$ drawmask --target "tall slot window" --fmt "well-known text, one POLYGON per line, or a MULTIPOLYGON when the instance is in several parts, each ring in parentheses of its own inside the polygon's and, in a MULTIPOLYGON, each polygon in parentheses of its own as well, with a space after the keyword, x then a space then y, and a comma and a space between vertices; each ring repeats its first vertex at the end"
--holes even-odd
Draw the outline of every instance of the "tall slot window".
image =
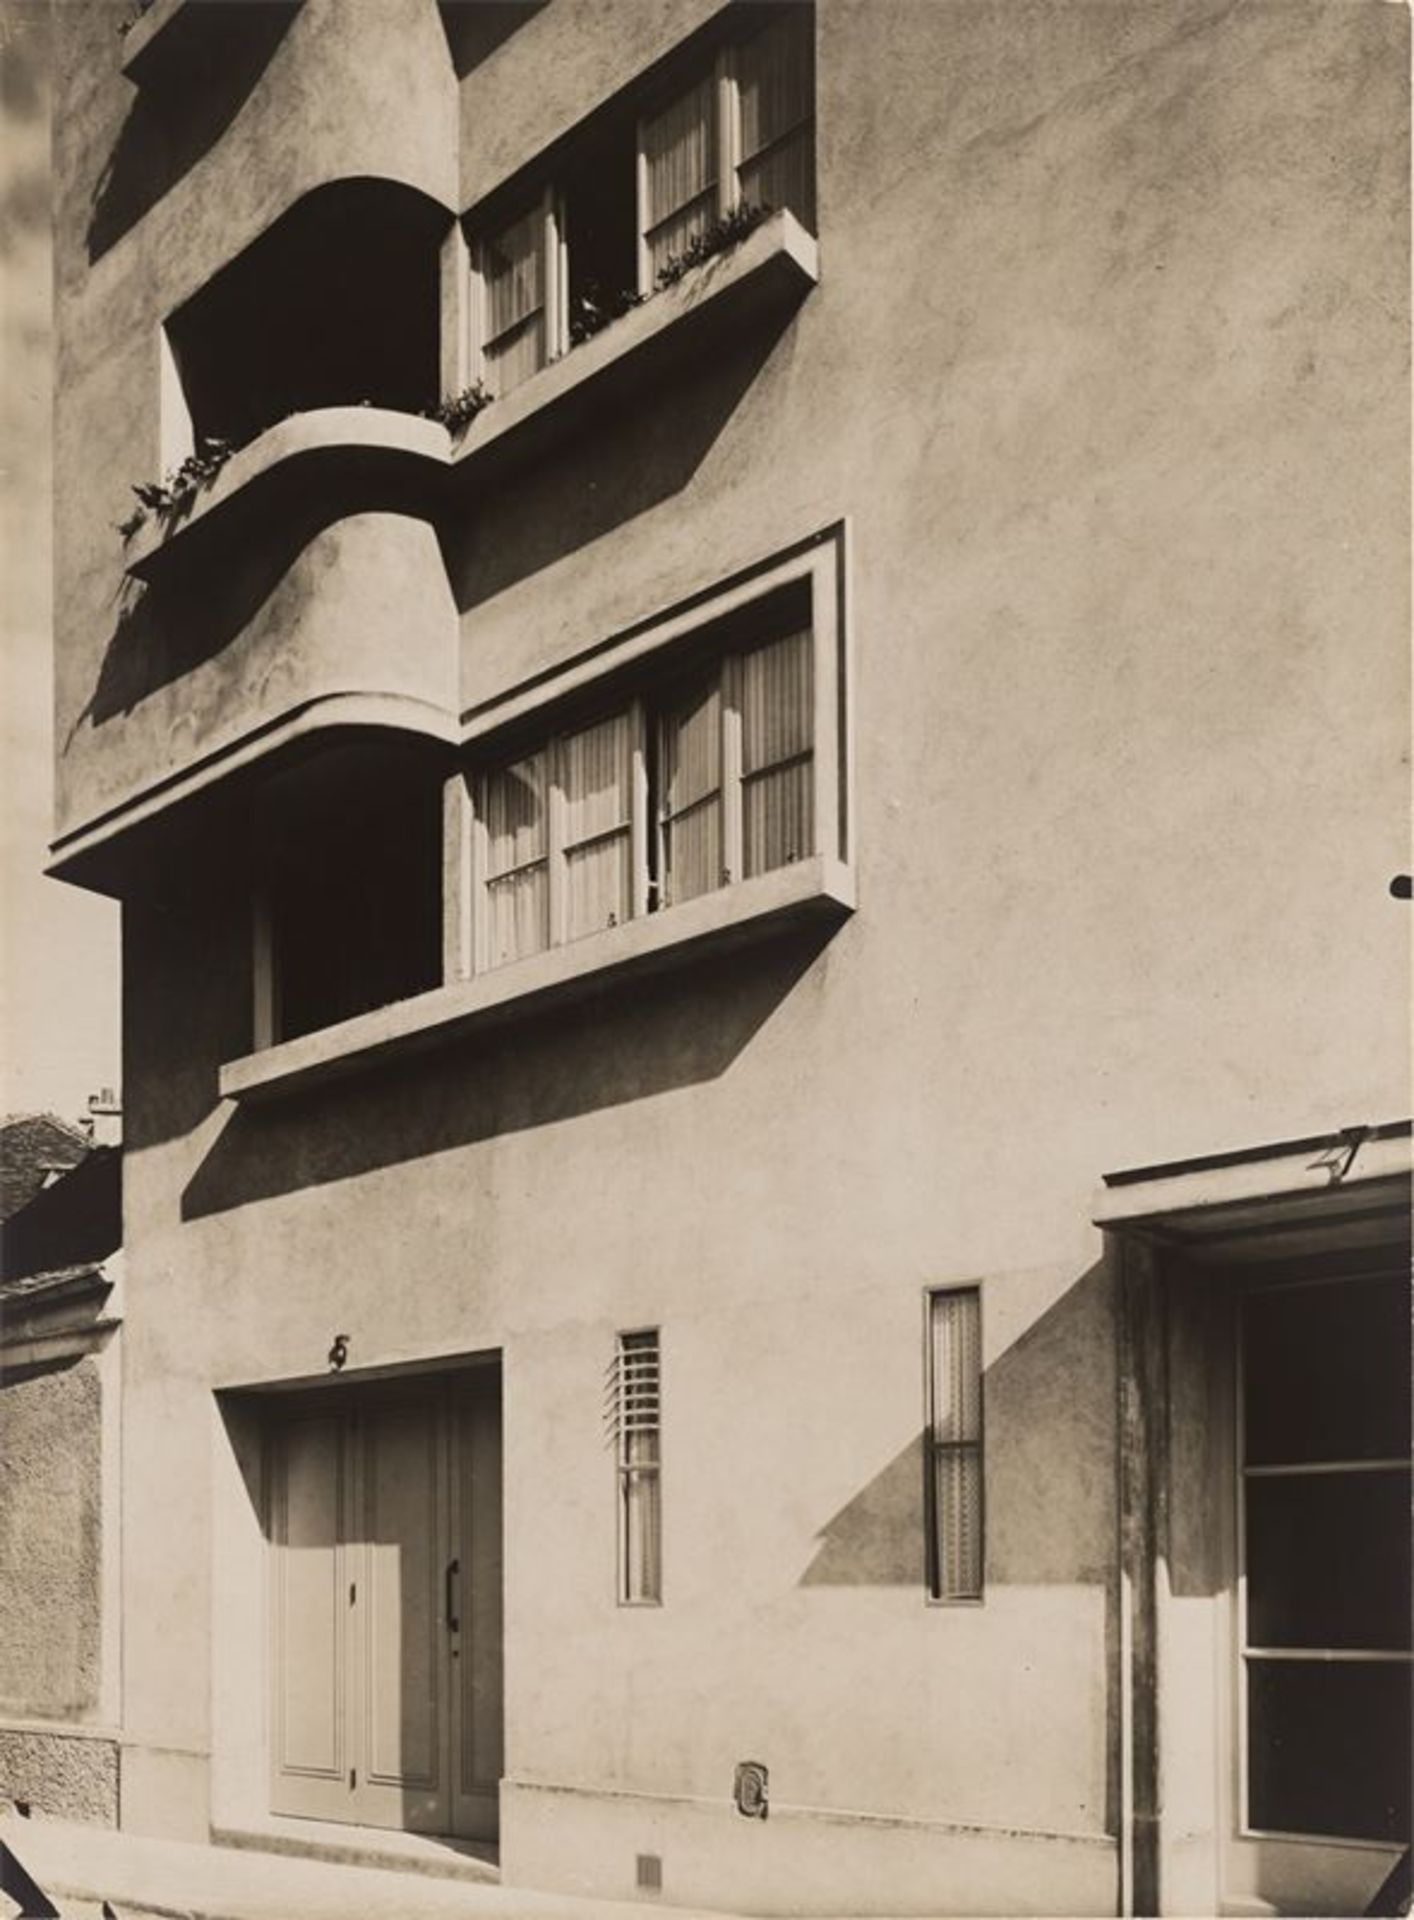
POLYGON ((815 225, 814 118, 814 53, 811 15, 803 9, 788 6, 772 24, 743 44, 735 59, 735 74, 739 108, 739 142, 736 172, 740 199, 747 204, 789 209, 812 232, 815 225))
POLYGON ((618 1597, 621 1605, 660 1604, 662 1596, 661 1466, 661 1391, 659 1335, 657 1329, 622 1333, 618 1336, 615 1363, 615 1413, 618 1491, 618 1597))
POLYGON ((939 1601, 980 1600, 983 1590, 983 1498, 981 1312, 980 1288, 937 1290, 927 1295, 926 1389, 927 1431, 926 1451, 927 1579, 930 1598, 939 1601))
POLYGON ((492 969, 811 857, 817 851, 814 634, 788 618, 800 600, 783 602, 774 623, 794 629, 738 650, 713 650, 690 674, 655 678, 634 698, 588 724, 520 749, 515 757, 486 767, 476 784, 478 828, 477 968, 492 969))

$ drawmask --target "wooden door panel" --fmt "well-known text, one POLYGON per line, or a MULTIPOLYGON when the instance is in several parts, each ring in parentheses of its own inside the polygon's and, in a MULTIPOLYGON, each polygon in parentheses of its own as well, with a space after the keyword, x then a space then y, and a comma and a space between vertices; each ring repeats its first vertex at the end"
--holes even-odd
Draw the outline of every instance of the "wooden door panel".
POLYGON ((342 1419, 319 1415, 290 1422, 282 1429, 275 1449, 273 1517, 275 1543, 274 1637, 275 1655, 274 1746, 274 1810, 327 1818, 346 1803, 348 1766, 345 1691, 347 1647, 341 1517, 345 1455, 342 1419))
POLYGON ((448 1818, 445 1745, 447 1666, 441 1590, 446 1551, 444 1424, 439 1401, 371 1403, 360 1416, 361 1501, 358 1550, 365 1573, 360 1601, 361 1751, 357 1816, 372 1823, 421 1830, 445 1830, 448 1818))

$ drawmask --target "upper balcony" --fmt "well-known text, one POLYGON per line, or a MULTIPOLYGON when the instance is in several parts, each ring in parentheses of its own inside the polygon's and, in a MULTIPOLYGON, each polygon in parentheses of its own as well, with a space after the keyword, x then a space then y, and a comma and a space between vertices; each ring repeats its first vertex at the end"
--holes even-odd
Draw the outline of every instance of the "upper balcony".
MULTIPOLYGON (((506 250, 503 209, 525 186, 516 179, 461 221, 422 190, 384 179, 338 179, 308 192, 164 320, 157 346, 162 480, 133 477, 143 505, 122 527, 120 605, 80 713, 60 745, 55 870, 82 883, 122 891, 126 838, 237 771, 318 735, 375 725, 443 744, 460 739, 458 549, 473 533, 479 501, 570 443, 612 446, 612 421, 669 381, 691 382, 694 364, 721 359, 742 336, 781 326, 819 277, 813 218, 813 130, 797 8, 743 49, 693 50, 695 63, 731 60, 743 102, 753 85, 789 123, 774 129, 745 104, 727 132, 740 155, 736 172, 694 210, 662 212, 677 175, 636 168, 624 140, 655 138, 638 96, 593 117, 579 170, 553 155, 563 192, 541 175, 528 241, 539 263, 527 278, 506 250), (539 293, 541 311, 509 315, 497 277, 507 263, 517 300, 539 293), (637 275, 633 296, 603 298, 623 255, 637 275), (747 186, 781 190, 777 211, 745 198, 747 186), (770 152, 752 160, 743 144, 748 123, 770 152)), ((153 0, 154 31, 173 32, 181 7, 153 0)), ((720 111, 693 66, 670 77, 720 111)), ((675 128, 683 115, 670 101, 659 117, 675 128)))

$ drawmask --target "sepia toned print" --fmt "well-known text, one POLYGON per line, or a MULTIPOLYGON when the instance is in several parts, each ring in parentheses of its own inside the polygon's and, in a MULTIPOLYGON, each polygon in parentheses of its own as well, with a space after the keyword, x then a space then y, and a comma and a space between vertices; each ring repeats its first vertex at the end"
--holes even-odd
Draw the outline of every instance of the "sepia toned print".
POLYGON ((122 1091, 12 1214, 0 1283, 0 1797, 12 1898, 210 1915, 674 1910, 744 1915, 1355 1914, 1408 1911, 1411 1788, 1408 950, 1408 12, 1368 0, 66 0, 55 8, 55 814, 49 872, 122 909, 122 1091))

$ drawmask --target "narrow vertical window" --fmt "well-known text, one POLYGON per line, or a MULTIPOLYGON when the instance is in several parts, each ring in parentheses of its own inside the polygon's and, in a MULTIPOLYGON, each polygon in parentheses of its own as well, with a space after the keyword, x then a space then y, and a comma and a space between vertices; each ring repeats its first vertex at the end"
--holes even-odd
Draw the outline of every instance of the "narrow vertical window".
POLYGON ((616 1357, 616 1413, 619 1496, 619 1599, 621 1604, 656 1604, 661 1601, 660 1354, 657 1330, 619 1334, 616 1357))
POLYGON ((643 123, 642 135, 644 203, 642 213, 646 279, 639 292, 650 292, 661 268, 709 228, 718 216, 717 116, 717 79, 709 74, 643 123))
POLYGON ((812 233, 815 229, 813 23, 810 9, 783 7, 779 18, 740 48, 736 60, 740 120, 738 178, 739 196, 742 203, 791 211, 812 233))
POLYGON ((927 1574, 930 1597, 945 1601, 980 1599, 983 1588, 982 1407, 980 1289, 973 1287, 928 1294, 927 1353, 927 1574))

